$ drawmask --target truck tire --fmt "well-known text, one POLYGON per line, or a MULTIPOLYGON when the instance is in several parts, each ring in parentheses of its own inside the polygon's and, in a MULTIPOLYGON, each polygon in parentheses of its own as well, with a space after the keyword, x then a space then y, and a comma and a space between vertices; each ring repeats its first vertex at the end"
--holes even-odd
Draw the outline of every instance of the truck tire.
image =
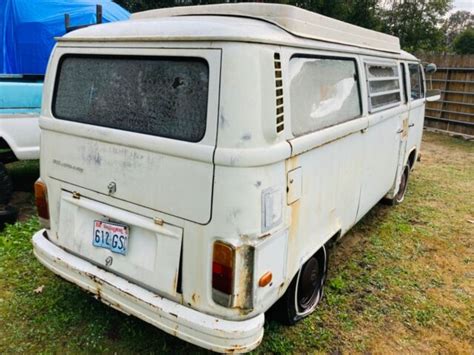
POLYGON ((13 185, 12 181, 4 164, 0 162, 0 206, 8 204, 11 198, 13 191, 13 185))
POLYGON ((15 223, 18 217, 18 211, 15 207, 8 205, 6 206, 0 206, 0 229, 3 229, 6 224, 11 224, 15 223))

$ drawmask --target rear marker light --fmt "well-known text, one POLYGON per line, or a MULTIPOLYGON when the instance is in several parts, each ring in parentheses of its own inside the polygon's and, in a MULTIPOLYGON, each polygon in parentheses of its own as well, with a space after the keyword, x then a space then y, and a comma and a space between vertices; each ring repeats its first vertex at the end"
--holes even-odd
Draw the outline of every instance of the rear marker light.
POLYGON ((230 296, 233 291, 234 268, 235 260, 235 249, 229 245, 221 242, 215 242, 213 248, 212 277, 212 288, 230 296))
POLYGON ((47 198, 47 188, 44 182, 40 180, 37 180, 34 185, 35 197, 35 202, 39 218, 44 220, 44 222, 49 221, 50 216, 49 213, 49 208, 47 198))
POLYGON ((271 283, 272 279, 272 274, 271 272, 267 272, 261 276, 258 283, 259 285, 259 287, 264 287, 271 283))

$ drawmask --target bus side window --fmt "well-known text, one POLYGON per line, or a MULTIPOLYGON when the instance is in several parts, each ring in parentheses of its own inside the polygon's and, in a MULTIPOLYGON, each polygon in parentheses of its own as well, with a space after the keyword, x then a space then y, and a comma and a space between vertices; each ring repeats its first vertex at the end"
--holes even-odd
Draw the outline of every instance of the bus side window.
POLYGON ((349 58, 335 58, 304 56, 294 56, 290 61, 290 72, 291 80, 290 85, 291 109, 292 134, 297 137, 361 117, 362 111, 357 68, 355 59, 349 58))
POLYGON ((389 62, 383 63, 373 62, 368 62, 366 65, 366 71, 368 87, 369 105, 369 112, 372 113, 398 106, 402 100, 402 94, 400 86, 400 73, 396 62, 389 62))
POLYGON ((415 100, 419 99, 423 97, 422 84, 420 69, 419 65, 417 64, 409 64, 410 83, 411 85, 411 100, 415 100))

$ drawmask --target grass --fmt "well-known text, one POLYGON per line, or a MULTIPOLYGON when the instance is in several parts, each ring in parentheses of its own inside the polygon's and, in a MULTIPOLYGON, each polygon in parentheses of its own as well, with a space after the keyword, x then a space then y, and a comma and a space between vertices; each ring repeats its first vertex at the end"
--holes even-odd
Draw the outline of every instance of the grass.
MULTIPOLYGON (((399 352, 460 353, 473 353, 474 289, 474 143, 445 136, 427 133, 424 137, 422 162, 410 177, 409 190, 404 203, 396 207, 378 205, 343 238, 333 251, 325 297, 315 313, 293 327, 285 327, 271 320, 266 321, 264 341, 256 351, 260 352, 391 353, 399 352)), ((56 277, 39 265, 32 254, 30 237, 40 226, 34 217, 8 227, 0 235, 0 353, 19 352, 51 353, 68 352, 81 353, 100 352, 113 353, 196 352, 202 350, 168 335, 137 319, 126 316, 102 304, 76 287, 56 277), (44 285, 41 293, 33 291, 44 285)))

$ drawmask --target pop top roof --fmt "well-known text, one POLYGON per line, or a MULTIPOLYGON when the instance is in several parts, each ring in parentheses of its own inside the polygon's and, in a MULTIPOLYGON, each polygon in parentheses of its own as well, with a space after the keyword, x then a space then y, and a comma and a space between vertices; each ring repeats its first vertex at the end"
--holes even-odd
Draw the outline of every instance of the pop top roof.
POLYGON ((256 3, 239 3, 235 4, 224 4, 177 7, 152 10, 136 13, 131 16, 131 20, 152 19, 179 16, 206 15, 234 16, 258 19, 269 22, 298 37, 344 44, 395 53, 401 53, 399 39, 393 36, 360 27, 289 5, 256 3))

